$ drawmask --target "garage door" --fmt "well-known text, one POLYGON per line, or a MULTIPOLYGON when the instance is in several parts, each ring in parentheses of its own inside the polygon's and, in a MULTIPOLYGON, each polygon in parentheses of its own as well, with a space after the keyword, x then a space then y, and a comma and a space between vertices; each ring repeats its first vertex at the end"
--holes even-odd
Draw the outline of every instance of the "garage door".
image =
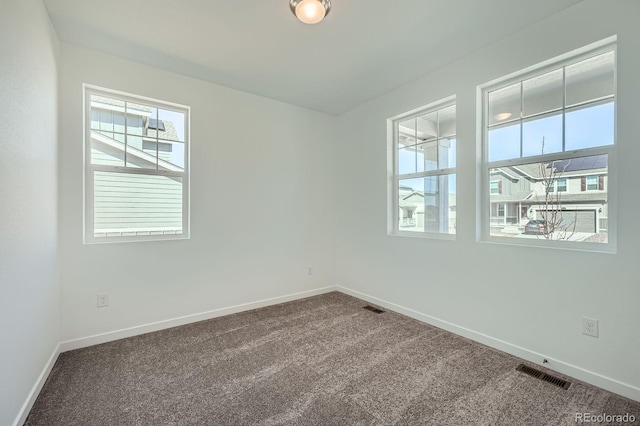
POLYGON ((581 232, 596 233, 596 214, 595 210, 580 210, 573 212, 563 212, 563 218, 570 222, 575 221, 575 232, 581 232))

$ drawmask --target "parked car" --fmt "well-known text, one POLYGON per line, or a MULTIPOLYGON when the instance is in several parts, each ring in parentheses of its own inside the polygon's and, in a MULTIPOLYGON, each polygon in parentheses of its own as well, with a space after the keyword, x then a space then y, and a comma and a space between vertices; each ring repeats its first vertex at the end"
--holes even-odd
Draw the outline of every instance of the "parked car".
POLYGON ((547 229, 548 224, 546 220, 531 220, 525 225, 524 232, 526 234, 544 234, 547 229))

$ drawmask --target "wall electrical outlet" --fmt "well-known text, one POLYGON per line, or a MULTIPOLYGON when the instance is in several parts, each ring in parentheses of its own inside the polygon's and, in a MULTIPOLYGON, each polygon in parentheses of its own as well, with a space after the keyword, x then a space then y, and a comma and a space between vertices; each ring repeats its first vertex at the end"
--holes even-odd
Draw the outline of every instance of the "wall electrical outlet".
POLYGON ((584 317, 582 317, 582 334, 598 338, 598 320, 584 317))
POLYGON ((308 266, 307 269, 307 275, 313 275, 313 268, 312 266, 308 266))
POLYGON ((97 296, 97 306, 98 308, 102 307, 106 307, 109 306, 109 294, 107 293, 98 293, 97 296))

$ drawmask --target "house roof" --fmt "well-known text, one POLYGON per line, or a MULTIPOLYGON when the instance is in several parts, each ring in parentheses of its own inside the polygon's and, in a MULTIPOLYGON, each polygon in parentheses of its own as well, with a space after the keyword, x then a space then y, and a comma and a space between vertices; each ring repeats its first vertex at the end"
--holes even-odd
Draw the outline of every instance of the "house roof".
MULTIPOLYGON (((554 166, 558 173, 557 177, 568 177, 583 176, 589 174, 604 174, 608 173, 607 164, 607 154, 594 156, 555 161, 554 166)), ((507 169, 527 178, 534 180, 542 180, 543 176, 542 170, 539 163, 534 163, 515 166, 504 167, 499 169, 507 169)), ((550 170, 551 164, 546 162, 547 174, 550 170)))
MULTIPOLYGON (((143 151, 130 146, 128 146, 126 152, 128 157, 134 157, 139 162, 155 166, 157 161, 159 171, 160 170, 175 171, 183 171, 183 168, 177 166, 169 162, 156 157, 143 151)), ((95 131, 91 131, 92 146, 102 150, 104 152, 111 154, 115 152, 124 152, 125 148, 125 144, 95 131)))
MULTIPOLYGON (((508 195, 498 194, 494 194, 490 196, 490 203, 498 203, 517 202, 526 205, 545 203, 544 195, 540 194, 536 195, 534 192, 528 191, 530 192, 520 192, 508 195)), ((566 203, 607 202, 607 191, 588 191, 590 192, 572 193, 561 193, 560 199, 560 203, 566 203)))
MULTIPOLYGON (((560 193, 560 203, 573 203, 596 202, 607 202, 608 198, 608 195, 606 191, 588 191, 590 192, 570 193, 560 193)), ((544 196, 537 195, 539 196, 533 196, 525 202, 532 204, 539 204, 540 202, 544 202, 544 196)))
POLYGON ((164 130, 157 130, 153 128, 149 128, 147 123, 146 133, 147 131, 146 137, 155 139, 155 138, 167 140, 172 141, 180 141, 177 133, 176 128, 173 122, 166 120, 159 120, 164 126, 164 130))
POLYGON ((493 194, 489 197, 491 202, 516 202, 525 201, 533 195, 533 191, 519 191, 512 194, 493 194))

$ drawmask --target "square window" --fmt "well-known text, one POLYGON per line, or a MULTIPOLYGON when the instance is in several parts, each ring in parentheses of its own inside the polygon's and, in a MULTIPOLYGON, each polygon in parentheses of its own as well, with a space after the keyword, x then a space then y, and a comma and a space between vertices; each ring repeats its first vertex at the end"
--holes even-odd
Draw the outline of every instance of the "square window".
POLYGON ((558 192, 567 192, 567 179, 565 178, 560 178, 555 181, 557 193, 558 192))
POLYGON ((500 194, 501 192, 501 181, 491 181, 490 184, 490 194, 494 195, 496 194, 500 194))
POLYGON ((143 100, 133 95, 117 93, 104 89, 85 86, 86 107, 85 142, 85 243, 188 238, 188 148, 189 108, 160 101, 143 100))

